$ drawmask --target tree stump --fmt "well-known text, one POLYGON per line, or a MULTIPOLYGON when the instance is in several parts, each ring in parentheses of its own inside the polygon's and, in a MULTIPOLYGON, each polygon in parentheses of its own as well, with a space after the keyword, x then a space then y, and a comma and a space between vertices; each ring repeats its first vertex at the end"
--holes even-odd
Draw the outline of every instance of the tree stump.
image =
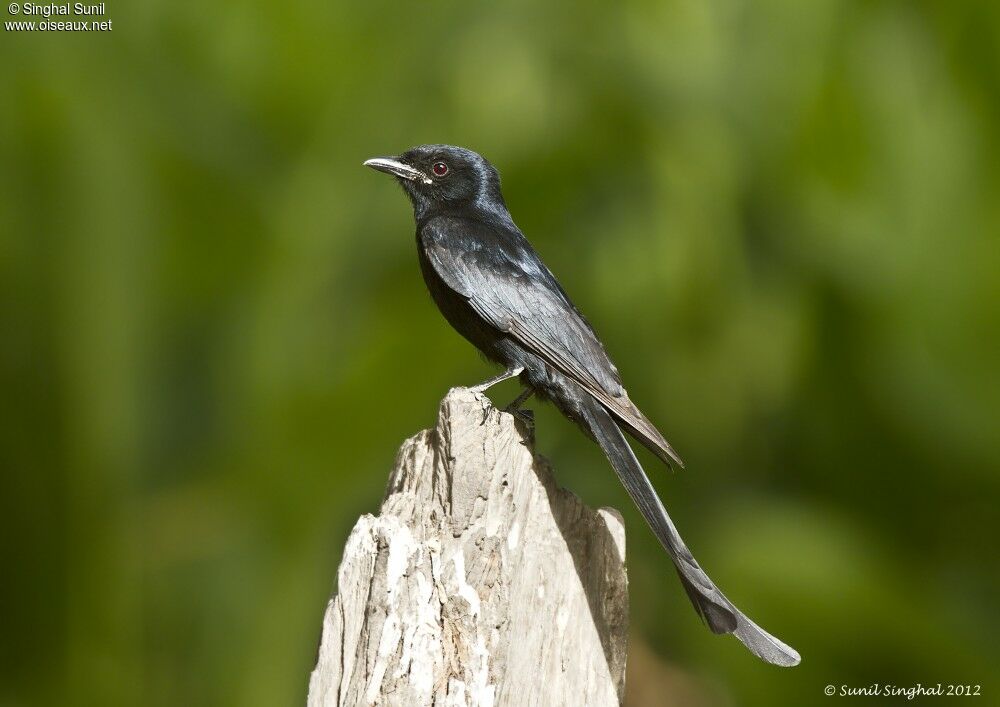
POLYGON ((628 608, 622 520, 614 509, 593 510, 555 483, 546 460, 533 454, 530 432, 512 415, 495 409, 485 396, 457 387, 442 400, 437 425, 407 440, 399 450, 379 516, 362 516, 347 540, 338 574, 338 590, 326 608, 317 663, 309 683, 308 707, 369 705, 570 706, 619 705, 624 693, 628 608))

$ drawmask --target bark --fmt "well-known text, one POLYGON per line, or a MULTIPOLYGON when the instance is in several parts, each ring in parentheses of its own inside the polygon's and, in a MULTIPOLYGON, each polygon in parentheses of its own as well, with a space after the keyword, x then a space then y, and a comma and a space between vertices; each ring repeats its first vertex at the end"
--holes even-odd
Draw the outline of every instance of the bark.
POLYGON ((441 403, 437 426, 405 441, 398 454, 379 516, 362 516, 349 536, 338 573, 338 591, 326 608, 317 663, 309 684, 308 707, 355 705, 573 706, 619 704, 624 692, 628 604, 624 552, 624 531, 619 514, 611 509, 590 510, 576 497, 556 485, 546 460, 533 454, 530 433, 519 420, 493 407, 485 396, 454 388, 441 403))

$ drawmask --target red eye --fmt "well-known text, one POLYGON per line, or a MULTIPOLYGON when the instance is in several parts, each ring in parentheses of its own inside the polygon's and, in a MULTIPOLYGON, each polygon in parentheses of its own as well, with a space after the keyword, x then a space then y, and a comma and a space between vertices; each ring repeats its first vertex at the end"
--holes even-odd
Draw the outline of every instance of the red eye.
POLYGON ((433 172, 436 176, 441 177, 445 176, 449 171, 448 166, 443 162, 438 161, 434 164, 432 168, 433 172))

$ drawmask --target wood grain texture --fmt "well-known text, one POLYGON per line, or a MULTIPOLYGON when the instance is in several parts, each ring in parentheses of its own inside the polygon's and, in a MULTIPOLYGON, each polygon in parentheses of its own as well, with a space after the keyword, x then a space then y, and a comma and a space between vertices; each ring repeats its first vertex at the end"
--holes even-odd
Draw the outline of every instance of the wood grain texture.
POLYGON ((309 684, 308 707, 352 705, 545 706, 618 705, 624 692, 628 606, 623 525, 614 509, 591 510, 570 493, 556 486, 546 461, 532 454, 530 435, 514 417, 493 407, 485 396, 454 388, 442 402, 436 427, 405 441, 398 454, 379 516, 360 517, 348 539, 338 574, 338 591, 326 608, 318 659, 309 684))

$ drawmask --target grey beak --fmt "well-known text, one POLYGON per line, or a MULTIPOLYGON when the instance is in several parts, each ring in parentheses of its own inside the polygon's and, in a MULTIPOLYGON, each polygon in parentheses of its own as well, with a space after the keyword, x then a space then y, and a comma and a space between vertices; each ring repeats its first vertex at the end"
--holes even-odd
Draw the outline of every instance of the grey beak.
POLYGON ((395 158, 383 157, 366 160, 363 164, 368 167, 404 179, 429 184, 434 183, 427 175, 411 166, 404 163, 395 158))

